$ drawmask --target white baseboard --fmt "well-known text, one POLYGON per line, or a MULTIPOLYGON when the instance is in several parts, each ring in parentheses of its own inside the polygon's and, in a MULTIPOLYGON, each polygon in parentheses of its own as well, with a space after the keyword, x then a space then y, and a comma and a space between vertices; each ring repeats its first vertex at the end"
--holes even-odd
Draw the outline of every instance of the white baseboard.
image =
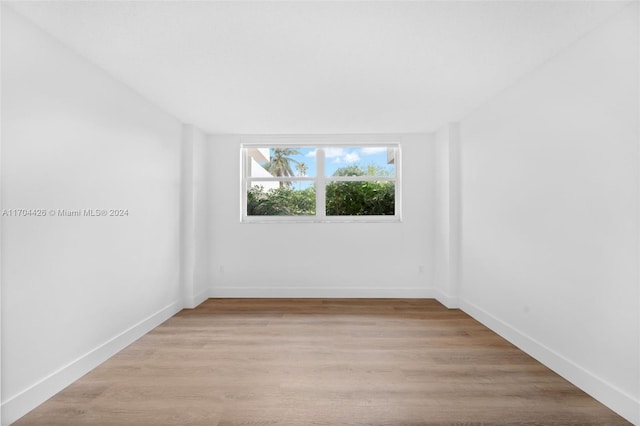
POLYGON ((296 287, 250 287, 237 286, 233 287, 216 287, 211 289, 209 293, 209 297, 216 298, 434 298, 435 294, 434 290, 430 288, 367 288, 353 287, 349 288, 341 287, 310 287, 306 288, 296 287))
POLYGON ((196 307, 202 303, 209 298, 210 289, 206 288, 200 292, 195 296, 194 297, 194 307, 196 307))
POLYGON ((28 388, 4 401, 1 406, 3 426, 11 424, 84 375, 148 332, 162 323, 182 309, 181 301, 175 301, 130 327, 104 343, 62 367, 28 388))
POLYGON ((519 348, 611 409, 627 420, 640 426, 640 400, 598 377, 538 341, 523 333, 474 304, 460 299, 460 308, 465 312, 519 348))
POLYGON ((439 302, 449 309, 456 309, 460 308, 459 301, 458 297, 450 296, 446 294, 439 290, 435 289, 434 292, 435 293, 434 298, 439 302))
POLYGON ((184 304, 184 308, 187 309, 193 309, 195 308, 206 300, 209 296, 210 290, 206 289, 194 296, 189 300, 185 300, 184 304))

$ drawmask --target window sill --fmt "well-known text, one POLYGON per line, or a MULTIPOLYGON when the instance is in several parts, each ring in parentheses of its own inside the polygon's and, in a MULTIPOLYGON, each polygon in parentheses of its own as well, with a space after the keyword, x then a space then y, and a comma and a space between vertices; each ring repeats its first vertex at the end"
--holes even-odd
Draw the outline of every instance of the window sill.
POLYGON ((241 223, 246 224, 273 224, 324 223, 401 223, 403 219, 399 216, 343 216, 321 217, 287 216, 250 216, 242 218, 241 223))

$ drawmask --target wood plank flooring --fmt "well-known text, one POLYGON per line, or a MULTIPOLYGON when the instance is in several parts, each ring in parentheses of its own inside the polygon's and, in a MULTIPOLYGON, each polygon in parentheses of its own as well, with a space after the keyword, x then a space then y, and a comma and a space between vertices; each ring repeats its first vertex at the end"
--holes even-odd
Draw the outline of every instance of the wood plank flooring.
POLYGON ((185 309, 18 421, 15 425, 210 425, 214 426, 263 425, 625 425, 629 423, 461 311, 447 309, 432 299, 211 299, 192 311, 185 309))

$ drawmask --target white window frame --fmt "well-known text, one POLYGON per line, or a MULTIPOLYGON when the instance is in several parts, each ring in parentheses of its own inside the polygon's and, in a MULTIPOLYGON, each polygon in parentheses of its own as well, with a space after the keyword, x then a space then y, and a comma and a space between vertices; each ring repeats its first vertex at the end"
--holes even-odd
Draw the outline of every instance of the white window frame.
POLYGON ((377 223, 402 223, 402 183, 401 150, 400 137, 388 135, 366 135, 362 136, 354 135, 329 135, 309 136, 287 135, 285 136, 243 136, 240 151, 241 174, 240 221, 244 223, 335 223, 354 222, 377 223), (395 215, 340 216, 327 216, 325 210, 326 192, 326 183, 333 181, 395 181, 395 215), (316 216, 247 216, 247 193, 251 182, 264 182, 299 181, 315 182, 316 204, 316 216), (394 150, 395 176, 351 176, 329 177, 325 176, 325 148, 337 148, 356 147, 383 147, 394 150), (315 160, 316 164, 316 177, 248 177, 251 158, 247 153, 249 149, 274 147, 317 148, 315 160))

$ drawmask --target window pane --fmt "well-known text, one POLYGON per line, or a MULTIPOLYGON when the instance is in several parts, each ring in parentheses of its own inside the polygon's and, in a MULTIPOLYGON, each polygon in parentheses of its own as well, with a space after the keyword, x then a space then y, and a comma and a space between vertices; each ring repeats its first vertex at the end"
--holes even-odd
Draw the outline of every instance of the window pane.
POLYGON ((273 147, 257 148, 252 147, 247 148, 248 166, 247 177, 315 177, 316 173, 315 160, 315 149, 310 147, 273 147))
POLYGON ((286 182, 283 181, 279 182, 251 182, 250 187, 247 193, 247 216, 298 216, 315 215, 316 211, 316 200, 315 187, 313 182, 305 181, 300 181, 286 182), (266 183, 270 187, 265 187, 266 183))
POLYGON ((357 181, 352 182, 331 182, 326 185, 326 216, 350 216, 373 215, 395 215, 395 182, 357 181))
POLYGON ((327 147, 325 150, 325 176, 395 176, 395 149, 387 147, 327 147))

